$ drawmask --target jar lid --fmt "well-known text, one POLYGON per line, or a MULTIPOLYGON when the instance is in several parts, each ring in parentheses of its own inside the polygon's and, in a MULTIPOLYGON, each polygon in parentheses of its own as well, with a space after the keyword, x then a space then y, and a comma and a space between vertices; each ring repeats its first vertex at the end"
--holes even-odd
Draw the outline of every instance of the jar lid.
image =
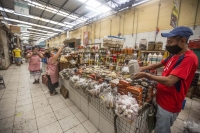
POLYGON ((138 62, 137 63, 139 62, 136 60, 130 60, 128 64, 134 63, 138 62))

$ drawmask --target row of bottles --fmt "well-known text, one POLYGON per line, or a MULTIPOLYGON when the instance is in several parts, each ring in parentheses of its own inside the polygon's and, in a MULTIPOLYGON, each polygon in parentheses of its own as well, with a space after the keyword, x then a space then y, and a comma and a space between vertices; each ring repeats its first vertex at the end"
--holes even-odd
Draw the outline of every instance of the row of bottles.
POLYGON ((147 61, 151 63, 149 64, 155 64, 162 61, 163 57, 161 53, 158 55, 156 53, 152 54, 151 53, 149 54, 148 55, 147 61))

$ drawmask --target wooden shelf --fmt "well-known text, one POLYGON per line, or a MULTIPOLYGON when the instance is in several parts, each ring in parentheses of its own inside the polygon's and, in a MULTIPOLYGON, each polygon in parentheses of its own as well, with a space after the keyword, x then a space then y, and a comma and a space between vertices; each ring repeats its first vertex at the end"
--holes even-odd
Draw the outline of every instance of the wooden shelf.
POLYGON ((91 44, 86 44, 89 45, 100 45, 102 43, 93 43, 91 44))
POLYGON ((145 53, 152 53, 150 52, 154 53, 163 52, 167 52, 164 50, 133 50, 135 51, 139 51, 145 53))

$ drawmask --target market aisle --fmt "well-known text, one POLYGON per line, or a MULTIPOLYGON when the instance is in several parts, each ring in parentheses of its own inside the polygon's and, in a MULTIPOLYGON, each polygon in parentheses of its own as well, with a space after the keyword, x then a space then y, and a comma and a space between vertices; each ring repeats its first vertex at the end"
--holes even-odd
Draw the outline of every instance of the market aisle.
POLYGON ((28 64, 26 63, 19 67, 14 65, 10 66, 8 70, 0 71, 0 75, 2 75, 5 81, 6 85, 6 89, 0 89, 0 133, 61 133, 100 133, 96 127, 91 123, 69 99, 64 99, 60 94, 52 97, 49 95, 47 87, 42 84, 32 84, 33 80, 34 79, 30 79, 29 71, 27 70, 28 64))

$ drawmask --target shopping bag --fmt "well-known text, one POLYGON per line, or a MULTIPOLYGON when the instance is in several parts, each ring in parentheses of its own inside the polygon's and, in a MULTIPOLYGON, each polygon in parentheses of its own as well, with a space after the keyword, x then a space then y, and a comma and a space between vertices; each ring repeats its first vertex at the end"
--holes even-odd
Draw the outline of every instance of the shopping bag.
POLYGON ((65 86, 62 85, 60 89, 60 93, 62 94, 65 99, 68 98, 69 92, 65 87, 65 86))

